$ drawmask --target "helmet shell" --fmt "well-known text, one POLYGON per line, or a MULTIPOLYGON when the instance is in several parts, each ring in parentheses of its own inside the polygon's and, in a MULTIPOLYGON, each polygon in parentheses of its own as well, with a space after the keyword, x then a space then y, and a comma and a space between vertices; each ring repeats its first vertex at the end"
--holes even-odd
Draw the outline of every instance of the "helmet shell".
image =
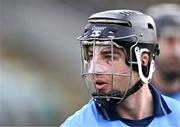
MULTIPOLYGON (((149 51, 150 55, 150 59, 152 59, 152 54, 156 52, 156 54, 159 54, 159 49, 157 44, 154 44, 157 42, 156 29, 154 21, 151 16, 146 15, 138 11, 132 10, 108 10, 110 11, 105 11, 93 14, 88 18, 88 22, 89 22, 85 27, 85 29, 83 35, 83 39, 90 40, 106 40, 111 39, 119 45, 124 47, 127 53, 129 63, 130 61, 130 50, 131 46, 138 42, 138 46, 141 48, 147 48, 149 51), (132 36, 133 37, 128 37, 128 36, 132 36)), ((135 62, 137 61, 133 52, 132 61, 135 62)))

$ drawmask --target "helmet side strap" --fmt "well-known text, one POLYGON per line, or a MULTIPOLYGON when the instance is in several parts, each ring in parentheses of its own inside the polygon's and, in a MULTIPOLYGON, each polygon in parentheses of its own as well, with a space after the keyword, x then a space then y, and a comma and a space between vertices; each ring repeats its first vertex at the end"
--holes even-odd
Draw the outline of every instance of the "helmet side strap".
POLYGON ((144 76, 142 68, 141 55, 144 51, 147 51, 147 49, 143 48, 139 50, 139 47, 135 47, 135 53, 137 61, 139 74, 142 81, 147 84, 149 83, 152 77, 152 75, 155 69, 155 64, 154 66, 155 62, 154 64, 154 59, 151 60, 150 66, 149 73, 147 77, 144 76))

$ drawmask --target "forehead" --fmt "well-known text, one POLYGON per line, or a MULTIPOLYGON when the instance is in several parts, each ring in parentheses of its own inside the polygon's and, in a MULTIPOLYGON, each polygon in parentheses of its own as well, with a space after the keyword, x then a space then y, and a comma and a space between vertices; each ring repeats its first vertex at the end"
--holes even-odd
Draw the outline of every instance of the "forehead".
POLYGON ((116 44, 115 42, 111 41, 82 41, 82 45, 85 47, 88 47, 89 51, 91 49, 93 49, 93 47, 101 49, 109 49, 118 50, 116 49, 122 50, 123 48, 123 47, 116 44))
POLYGON ((103 45, 105 46, 99 45, 94 45, 96 46, 90 45, 88 45, 87 48, 88 51, 93 52, 93 50, 101 52, 99 51, 106 51, 111 52, 113 49, 113 52, 116 51, 120 52, 124 50, 122 48, 118 48, 114 46, 113 47, 109 45, 103 45))
POLYGON ((160 37, 165 38, 180 38, 180 26, 172 27, 167 27, 169 26, 165 27, 160 31, 160 37))

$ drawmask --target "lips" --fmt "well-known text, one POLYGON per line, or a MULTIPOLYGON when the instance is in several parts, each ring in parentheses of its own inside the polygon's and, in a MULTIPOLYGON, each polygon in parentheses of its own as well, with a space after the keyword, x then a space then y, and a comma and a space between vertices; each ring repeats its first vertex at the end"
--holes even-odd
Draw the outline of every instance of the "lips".
POLYGON ((108 90, 108 86, 110 86, 107 82, 101 81, 96 81, 95 83, 97 84, 95 85, 97 90, 99 91, 106 92, 104 91, 108 90))

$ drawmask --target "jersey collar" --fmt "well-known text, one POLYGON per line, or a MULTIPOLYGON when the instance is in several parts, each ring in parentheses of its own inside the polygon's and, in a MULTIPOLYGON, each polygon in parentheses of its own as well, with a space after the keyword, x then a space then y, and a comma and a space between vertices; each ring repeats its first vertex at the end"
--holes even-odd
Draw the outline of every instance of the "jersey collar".
MULTIPOLYGON (((151 84, 149 84, 149 88, 153 96, 154 102, 154 112, 152 117, 157 117, 165 115, 171 113, 171 110, 170 109, 163 98, 158 90, 151 84)), ((97 109, 100 114, 102 115, 104 119, 113 121, 115 120, 119 120, 120 118, 116 110, 114 109, 116 108, 111 108, 109 109, 108 107, 108 109, 100 107, 96 104, 97 109)))

